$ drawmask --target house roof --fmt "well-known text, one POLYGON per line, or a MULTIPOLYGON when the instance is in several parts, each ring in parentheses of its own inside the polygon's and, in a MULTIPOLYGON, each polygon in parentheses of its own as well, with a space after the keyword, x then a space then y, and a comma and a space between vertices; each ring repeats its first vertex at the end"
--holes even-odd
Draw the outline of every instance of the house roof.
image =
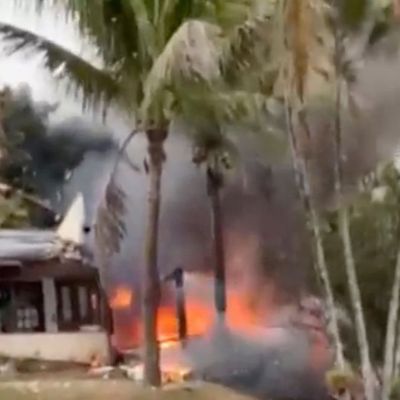
POLYGON ((54 259, 75 260, 83 262, 88 261, 88 252, 84 249, 83 244, 82 231, 83 233, 82 222, 84 217, 83 212, 83 200, 81 196, 78 196, 67 213, 58 230, 46 230, 30 229, 18 230, 6 229, 0 230, 0 266, 11 265, 20 265, 28 263, 48 261, 54 259))
POLYGON ((62 242, 58 239, 56 232, 50 231, 28 230, 0 230, 0 263, 2 263, 14 260, 22 262, 42 261, 54 258, 58 258, 62 252, 63 246, 62 242))

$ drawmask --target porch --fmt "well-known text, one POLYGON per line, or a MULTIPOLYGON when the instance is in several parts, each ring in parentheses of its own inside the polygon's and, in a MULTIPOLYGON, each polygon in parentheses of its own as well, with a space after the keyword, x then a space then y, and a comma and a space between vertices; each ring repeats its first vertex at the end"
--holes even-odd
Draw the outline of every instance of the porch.
POLYGON ((110 359, 109 335, 111 331, 111 317, 105 296, 100 287, 97 269, 74 260, 62 261, 54 259, 40 262, 31 262, 18 265, 3 262, 0 268, 0 355, 11 358, 38 359, 50 361, 63 361, 87 364, 96 363, 108 363, 110 359))

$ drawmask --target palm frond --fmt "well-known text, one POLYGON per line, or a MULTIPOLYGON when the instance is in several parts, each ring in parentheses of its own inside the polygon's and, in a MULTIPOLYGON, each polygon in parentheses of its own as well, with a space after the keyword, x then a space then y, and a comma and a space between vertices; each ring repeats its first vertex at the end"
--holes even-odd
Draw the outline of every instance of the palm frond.
POLYGON ((326 2, 315 0, 279 0, 274 18, 272 56, 278 64, 279 77, 274 89, 277 96, 282 97, 286 87, 290 87, 292 96, 300 103, 304 103, 317 92, 323 90, 332 83, 334 75, 333 66, 333 36, 327 18, 330 8, 326 2))
POLYGON ((265 66, 267 61, 271 45, 271 28, 272 30, 271 18, 275 13, 276 0, 269 0, 264 3, 262 8, 256 7, 250 15, 243 21, 235 26, 233 30, 225 37, 221 54, 220 62, 223 75, 226 80, 231 84, 237 85, 241 81, 250 73, 255 72, 258 76, 265 66))
POLYGON ((195 125, 197 120, 204 120, 213 121, 214 124, 220 124, 224 125, 231 124, 238 124, 249 127, 255 127, 260 130, 267 125, 266 120, 269 108, 269 98, 263 93, 258 91, 242 90, 233 90, 227 87, 221 85, 217 88, 209 87, 200 87, 189 92, 185 91, 175 91, 176 100, 175 111, 177 115, 181 115, 187 119, 192 119, 195 125))
POLYGON ((218 36, 220 32, 219 28, 212 24, 196 20, 191 20, 184 23, 173 35, 159 56, 155 61, 148 75, 144 85, 144 98, 142 106, 142 114, 145 121, 153 120, 155 115, 160 111, 157 108, 159 105, 158 101, 165 91, 176 91, 183 87, 190 91, 190 86, 210 86, 221 78, 219 64, 219 49, 216 44, 218 36))
MULTIPOLYGON (((214 10, 213 8, 212 13, 215 17, 215 23, 220 26, 225 30, 229 32, 231 30, 236 28, 236 26, 242 24, 249 16, 250 12, 256 9, 261 4, 266 2, 261 0, 214 0, 209 2, 213 4, 214 10)), ((271 1, 269 0, 267 2, 268 3, 271 1)))
POLYGON ((102 252, 104 257, 108 257, 119 252, 120 250, 120 244, 126 233, 126 227, 124 219, 126 211, 125 201, 126 195, 120 186, 112 179, 107 186, 104 200, 99 209, 97 214, 97 218, 95 226, 95 236, 98 247, 102 252))
POLYGON ((139 40, 139 50, 142 55, 149 54, 151 59, 155 59, 157 56, 157 51, 156 34, 153 22, 150 17, 144 1, 142 0, 130 0, 129 3, 133 13, 136 23, 137 29, 140 34, 138 38, 139 40))
MULTIPOLYGON (((138 132, 137 130, 133 130, 125 139, 120 148, 118 153, 106 187, 105 195, 97 212, 95 226, 95 238, 97 247, 101 253, 101 262, 106 264, 111 256, 119 252, 122 240, 126 234, 126 225, 124 220, 126 212, 126 194, 122 187, 117 183, 116 176, 119 164, 126 152, 126 148, 138 132)), ((138 172, 136 165, 133 171, 138 172)))
POLYGON ((296 0, 292 1, 288 1, 286 7, 285 24, 289 27, 288 44, 291 50, 292 77, 295 88, 300 100, 303 100, 311 71, 318 71, 319 57, 325 55, 326 43, 322 36, 327 29, 323 30, 325 23, 325 17, 320 5, 312 0, 305 1, 296 0))
POLYGON ((200 164, 206 155, 227 151, 230 155, 234 154, 231 147, 226 144, 239 142, 244 139, 259 142, 261 153, 271 159, 281 160, 286 156, 288 147, 287 140, 284 130, 284 122, 279 110, 270 98, 259 92, 221 90, 216 92, 212 91, 198 94, 192 93, 184 97, 185 101, 179 102, 179 107, 176 112, 183 121, 183 125, 180 130, 188 136, 195 145, 196 151, 195 158, 200 164))
POLYGON ((7 45, 6 50, 9 54, 12 54, 26 50, 33 50, 43 54, 44 58, 44 66, 57 75, 67 78, 75 91, 81 90, 84 96, 84 106, 91 106, 95 107, 102 104, 106 104, 119 97, 120 93, 118 82, 110 71, 106 71, 96 67, 82 58, 59 45, 41 36, 19 27, 5 23, 0 22, 0 30, 1 40, 7 45))
POLYGON ((367 15, 368 9, 372 7, 372 2, 368 0, 341 0, 338 2, 340 22, 343 26, 349 29, 358 29, 360 25, 364 22, 367 15))

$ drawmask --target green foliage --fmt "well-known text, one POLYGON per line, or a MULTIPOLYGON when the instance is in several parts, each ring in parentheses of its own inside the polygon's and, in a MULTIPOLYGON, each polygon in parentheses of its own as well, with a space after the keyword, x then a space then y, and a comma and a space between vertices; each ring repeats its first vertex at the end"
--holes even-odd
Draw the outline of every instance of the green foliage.
POLYGON ((0 194, 0 228, 17 228, 30 226, 30 218, 28 208, 26 203, 22 197, 17 195, 8 198, 0 194))
POLYGON ((400 379, 397 379, 393 382, 390 394, 390 400, 400 400, 400 379))
POLYGON ((353 29, 359 28, 361 24, 365 21, 365 17, 367 16, 368 9, 370 5, 370 0, 339 0, 339 10, 342 23, 348 28, 353 29))
POLYGON ((376 43, 381 39, 385 37, 390 32, 390 28, 392 28, 392 8, 391 4, 384 6, 377 10, 376 20, 373 28, 370 35, 369 40, 369 44, 373 46, 376 43))
MULTIPOLYGON (((353 203, 350 214, 352 242, 363 303, 368 333, 371 345, 372 356, 375 361, 381 360, 384 341, 388 307, 391 287, 399 244, 400 230, 400 177, 398 171, 390 164, 377 174, 375 185, 371 188, 365 189, 353 203)), ((351 309, 347 294, 347 279, 344 271, 340 240, 336 222, 335 215, 326 215, 327 222, 324 238, 325 247, 331 272, 334 290, 338 301, 345 305, 347 309, 351 309)), ((350 360, 356 360, 354 341, 354 332, 348 328, 343 330, 347 345, 347 350, 350 360)))
POLYGON ((31 32, 19 27, 2 22, 0 22, 0 33, 2 38, 8 45, 6 49, 9 54, 15 53, 16 51, 33 50, 44 55, 44 63, 45 67, 52 71, 60 71, 63 77, 67 77, 73 90, 77 93, 82 93, 85 99, 83 105, 94 107, 104 104, 108 104, 111 100, 117 98, 119 90, 118 84, 113 76, 112 71, 103 70, 87 62, 80 57, 70 52, 66 49, 31 32))
MULTIPOLYGON (((59 77, 67 77, 75 89, 79 89, 84 94, 85 104, 93 105, 116 100, 145 125, 166 125, 176 111, 177 104, 182 100, 187 106, 191 99, 186 94, 199 92, 205 101, 217 91, 226 90, 222 77, 228 81, 243 84, 249 92, 260 91, 264 94, 271 93, 274 77, 274 67, 270 72, 264 65, 270 46, 269 36, 272 26, 268 21, 274 11, 276 1, 242 0, 164 0, 155 1, 135 0, 130 1, 114 0, 91 1, 87 0, 57 0, 75 22, 77 14, 81 33, 95 45, 104 65, 100 68, 44 38, 17 27, 0 23, 0 33, 12 52, 28 49, 34 49, 45 54, 45 65, 59 77), (265 71, 257 76, 256 71, 262 67, 265 71), (251 65, 254 73, 248 73, 251 65)), ((41 8, 52 2, 44 0, 36 0, 41 8)), ((199 106, 195 101, 193 107, 199 106)))

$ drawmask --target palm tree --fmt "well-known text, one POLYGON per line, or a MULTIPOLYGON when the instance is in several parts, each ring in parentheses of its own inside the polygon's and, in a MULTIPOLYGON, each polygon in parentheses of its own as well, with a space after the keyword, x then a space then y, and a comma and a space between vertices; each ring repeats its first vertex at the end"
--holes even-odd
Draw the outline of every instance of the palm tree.
MULTIPOLYGON (((232 45, 231 37, 221 37, 220 25, 231 29, 238 22, 243 22, 247 16, 252 0, 197 0, 111 1, 71 0, 60 0, 73 18, 78 15, 82 34, 88 37, 97 48, 105 66, 100 68, 57 45, 28 31, 8 24, 0 23, 0 33, 5 41, 11 45, 10 51, 18 51, 28 48, 33 48, 45 54, 45 66, 52 70, 61 69, 66 77, 84 94, 84 104, 94 106, 102 104, 107 106, 112 100, 117 101, 133 114, 140 131, 144 132, 148 140, 149 202, 145 240, 143 292, 143 308, 145 347, 144 356, 146 381, 152 385, 160 385, 159 354, 156 331, 157 320, 156 316, 159 303, 159 279, 157 267, 158 232, 161 197, 161 178, 165 158, 164 143, 168 135, 169 124, 188 91, 195 93, 205 86, 209 92, 221 79, 221 68, 229 71, 237 47, 242 48, 241 43, 232 45), (227 46, 215 47, 224 42, 227 46), (221 52, 221 47, 228 51, 221 52)), ((41 6, 47 3, 43 0, 38 0, 41 6)), ((235 40, 240 39, 236 30, 235 40)))
POLYGON ((343 200, 343 162, 345 158, 343 144, 342 115, 343 108, 344 83, 353 77, 348 64, 344 42, 345 37, 349 35, 359 28, 368 17, 369 8, 367 1, 355 2, 350 1, 335 8, 336 14, 332 24, 334 40, 333 61, 335 72, 335 83, 334 87, 335 99, 335 112, 333 132, 335 152, 334 162, 335 192, 337 203, 337 213, 339 232, 343 248, 344 262, 350 297, 354 315, 357 340, 359 348, 362 374, 366 399, 371 400, 375 399, 373 375, 370 357, 370 351, 360 289, 358 281, 350 229, 349 207, 343 200))
POLYGON ((207 188, 207 192, 210 203, 211 231, 211 235, 213 243, 213 253, 215 281, 214 295, 215 297, 214 303, 217 314, 217 322, 224 323, 227 306, 226 292, 225 261, 225 257, 223 213, 221 207, 221 193, 224 183, 224 170, 229 168, 227 150, 233 148, 222 130, 222 121, 212 123, 212 118, 210 115, 205 123, 194 127, 194 140, 193 161, 195 165, 200 166, 205 165, 207 188))
MULTIPOLYGON (((344 59, 340 59, 340 66, 338 62, 338 51, 331 46, 332 41, 337 46, 339 42, 336 32, 331 32, 327 23, 328 15, 332 22, 333 11, 337 11, 341 21, 335 20, 334 28, 343 23, 352 24, 352 29, 363 20, 367 6, 365 2, 353 1, 339 2, 340 9, 328 8, 325 2, 294 1, 283 1, 281 11, 289 32, 282 31, 283 40, 289 53, 284 72, 284 80, 288 83, 284 94, 294 165, 298 172, 298 180, 307 204, 317 255, 317 268, 322 279, 327 297, 328 305, 334 318, 334 322, 331 327, 336 349, 336 362, 342 370, 344 366, 343 348, 340 339, 338 326, 334 311, 333 294, 326 264, 321 235, 321 227, 317 211, 313 199, 310 170, 307 159, 311 131, 307 121, 307 96, 312 88, 311 72, 322 72, 325 79, 328 93, 335 89, 335 101, 336 105, 334 134, 335 154, 334 168, 335 172, 335 191, 339 199, 342 195, 342 169, 343 149, 341 143, 341 119, 342 100, 339 83, 343 78, 344 59), (329 61, 321 67, 321 62, 324 58, 329 61), (325 14, 324 10, 328 10, 330 14, 325 14), (293 125, 293 118, 297 125, 293 125)), ((356 274, 351 242, 349 222, 346 205, 338 205, 338 216, 350 296, 354 312, 366 396, 370 400, 373 395, 371 367, 369 356, 369 349, 361 301, 361 297, 356 274)))
POLYGON ((323 75, 322 84, 331 74, 329 60, 327 63, 327 29, 321 4, 310 1, 291 0, 280 2, 276 15, 276 50, 281 76, 279 92, 283 98, 286 112, 286 123, 289 136, 292 159, 298 189, 310 222, 314 248, 315 267, 323 287, 327 306, 329 325, 329 332, 332 337, 335 350, 335 359, 337 366, 341 369, 345 369, 345 363, 332 286, 323 245, 321 221, 314 197, 310 166, 308 159, 310 135, 305 110, 316 86, 321 83, 321 75, 323 75))
POLYGON ((210 200, 211 228, 211 234, 214 246, 214 263, 215 285, 214 292, 215 300, 214 302, 218 320, 220 322, 224 322, 227 303, 226 296, 225 263, 225 253, 223 227, 223 217, 221 207, 220 193, 223 186, 224 175, 223 168, 223 158, 222 154, 225 146, 224 139, 220 132, 220 127, 217 123, 212 126, 208 126, 204 131, 197 127, 196 132, 197 137, 193 155, 193 162, 197 165, 206 165, 207 192, 210 200))
POLYGON ((400 300, 400 251, 398 251, 396 262, 391 296, 387 320, 385 345, 384 354, 383 376, 382 389, 382 398, 387 398, 389 397, 395 375, 396 367, 396 339, 398 320, 398 315, 400 300))

